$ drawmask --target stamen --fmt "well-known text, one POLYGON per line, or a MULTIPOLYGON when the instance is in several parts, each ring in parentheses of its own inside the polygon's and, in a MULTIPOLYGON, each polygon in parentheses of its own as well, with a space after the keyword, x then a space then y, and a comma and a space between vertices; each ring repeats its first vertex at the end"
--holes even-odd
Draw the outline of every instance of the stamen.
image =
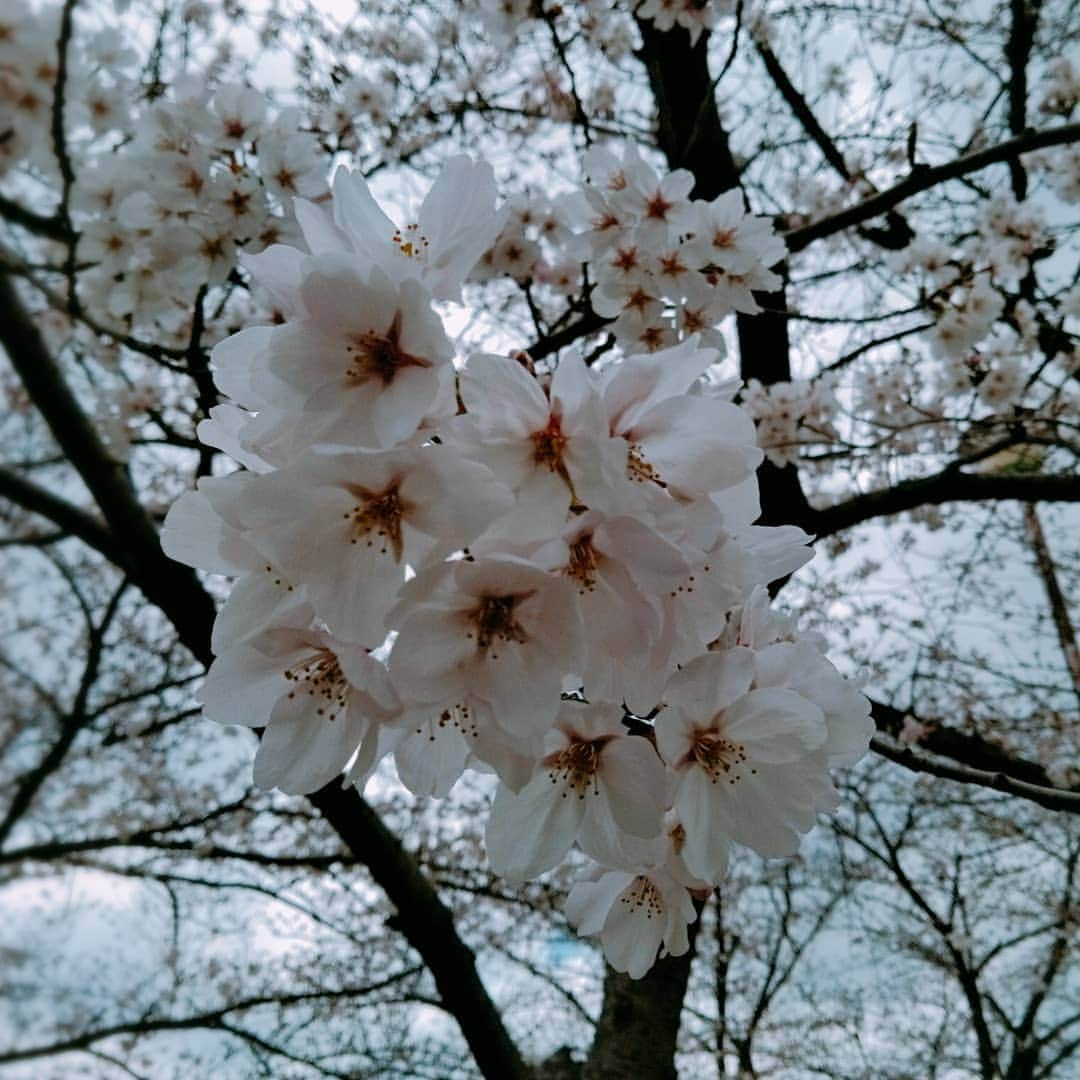
POLYGON ((466 637, 475 639, 478 650, 485 652, 491 648, 490 659, 498 659, 499 654, 491 646, 497 647, 499 642, 524 644, 528 639, 524 629, 517 621, 514 614, 516 606, 535 594, 531 591, 523 594, 482 597, 479 605, 468 614, 469 622, 476 629, 467 631, 466 637))
POLYGON ((350 533, 350 543, 356 545, 363 539, 368 547, 373 547, 378 537, 382 539, 380 553, 385 554, 392 550, 396 561, 401 562, 403 555, 402 521, 408 507, 401 497, 397 481, 379 493, 354 485, 348 485, 349 492, 358 500, 355 507, 342 516, 347 520, 351 520, 350 533))
POLYGON ((627 469, 627 475, 630 480, 639 483, 652 482, 663 488, 667 486, 656 469, 645 457, 643 447, 638 443, 631 442, 628 446, 627 469))
POLYGON ((588 792, 599 795, 598 776, 603 748, 613 737, 608 736, 593 740, 573 739, 565 748, 550 755, 543 760, 548 769, 549 780, 554 785, 563 784, 562 798, 568 798, 572 791, 580 800, 584 800, 588 792))
POLYGON ((396 229, 392 237, 392 241, 401 254, 409 258, 421 259, 425 257, 430 244, 429 238, 418 232, 419 228, 418 223, 410 223, 404 230, 396 229))
POLYGON ((342 672, 337 656, 328 648, 317 648, 313 653, 284 671, 284 678, 294 686, 287 695, 291 700, 299 693, 305 693, 316 699, 315 714, 333 722, 348 704, 349 684, 342 672))
POLYGON ((620 903, 643 913, 647 919, 663 916, 663 899, 659 890, 650 879, 644 876, 637 876, 629 887, 620 897, 620 903))
POLYGON ((579 538, 570 545, 570 557, 565 573, 579 582, 579 595, 595 591, 597 565, 596 552, 592 544, 593 534, 589 533, 579 538))
POLYGON ((376 378, 387 386, 393 382, 399 370, 405 367, 431 368, 432 364, 428 359, 405 351, 401 345, 402 315, 400 310, 395 313, 390 325, 383 334, 371 330, 351 336, 346 347, 350 362, 345 374, 348 381, 355 384, 362 384, 376 378))
MULTIPOLYGON (((725 777, 730 785, 737 783, 743 775, 739 769, 748 759, 743 745, 726 739, 714 728, 696 731, 688 756, 704 770, 714 785, 725 777)), ((751 769, 750 773, 756 773, 756 769, 751 769)))

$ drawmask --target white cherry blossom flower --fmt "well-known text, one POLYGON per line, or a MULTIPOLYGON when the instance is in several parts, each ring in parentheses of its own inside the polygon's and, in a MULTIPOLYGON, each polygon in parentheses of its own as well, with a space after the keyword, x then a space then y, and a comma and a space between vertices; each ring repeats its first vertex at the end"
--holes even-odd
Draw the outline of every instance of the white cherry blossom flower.
POLYGON ((391 677, 407 705, 463 700, 470 694, 489 704, 499 725, 512 734, 526 736, 544 733, 558 713, 563 673, 572 668, 583 647, 582 627, 571 585, 518 558, 504 557, 455 561, 417 576, 402 591, 402 600, 389 618, 401 628, 390 658, 391 677))
POLYGON ((824 754, 813 754, 824 745, 828 734, 822 710, 794 691, 774 688, 751 689, 754 673, 753 652, 741 647, 698 657, 672 678, 665 693, 665 707, 656 721, 658 747, 675 774, 674 809, 686 832, 683 856, 690 871, 704 880, 719 883, 726 867, 728 840, 734 840, 767 855, 792 854, 797 849, 798 835, 813 826, 817 810, 829 804, 831 789, 825 770, 824 754))
POLYGON ((561 361, 547 390, 516 359, 480 354, 471 358, 459 375, 460 394, 468 412, 446 427, 445 439, 468 456, 483 462, 518 495, 520 510, 517 518, 520 529, 531 535, 552 536, 561 531, 571 507, 610 506, 612 485, 618 483, 620 450, 618 442, 608 437, 602 402, 596 382, 578 355, 572 353, 561 361))
POLYGON ((665 770, 649 739, 629 734, 621 722, 623 712, 620 705, 565 702, 545 742, 545 753, 529 783, 517 795, 502 785, 496 795, 486 834, 487 851, 494 870, 512 881, 536 876, 561 862, 575 840, 593 857, 606 862, 621 857, 623 833, 646 840, 659 835, 667 788, 665 770))
POLYGON ((462 156, 449 159, 412 220, 398 226, 382 211, 361 173, 339 168, 333 180, 333 220, 318 206, 297 199, 296 212, 306 240, 313 253, 348 252, 360 260, 361 268, 377 268, 398 285, 410 280, 421 281, 428 292, 439 299, 460 300, 461 285, 501 230, 507 210, 495 207, 497 193, 491 165, 462 156))
POLYGON ((226 650, 214 661, 198 697, 207 716, 214 721, 266 728, 255 758, 254 781, 261 787, 277 787, 291 794, 307 794, 324 786, 344 771, 370 724, 392 716, 398 708, 383 665, 361 648, 343 644, 322 631, 300 625, 276 625, 226 650))
POLYGON ((632 356, 608 369, 603 391, 611 433, 627 442, 627 476, 640 483, 657 485, 682 498, 698 496, 736 485, 750 476, 763 457, 756 445, 753 425, 744 411, 720 398, 690 395, 686 392, 719 356, 715 350, 699 348, 698 338, 692 337, 677 346, 649 355, 632 356))
POLYGON ((444 447, 430 446, 380 451, 308 452, 286 467, 247 483, 234 512, 260 540, 260 546, 287 572, 291 580, 305 584, 316 611, 338 637, 377 648, 386 635, 384 619, 395 600, 407 566, 418 566, 438 550, 447 553, 465 544, 513 502, 510 492, 497 483, 484 466, 464 460, 444 447))
POLYGON ((607 870, 598 867, 591 878, 577 882, 572 888, 565 903, 565 912, 568 920, 582 936, 599 936, 606 960, 616 970, 638 980, 644 976, 660 955, 682 956, 689 950, 688 925, 698 918, 692 897, 686 886, 664 866, 650 866, 639 871, 607 870))
POLYGON ((411 279, 397 285, 376 269, 365 279, 339 258, 322 257, 306 263, 299 292, 306 316, 276 328, 250 360, 255 366, 250 380, 265 399, 281 398, 281 383, 303 398, 294 438, 299 446, 323 443, 379 448, 398 444, 413 434, 438 395, 441 381, 450 379, 452 348, 421 284, 411 279))

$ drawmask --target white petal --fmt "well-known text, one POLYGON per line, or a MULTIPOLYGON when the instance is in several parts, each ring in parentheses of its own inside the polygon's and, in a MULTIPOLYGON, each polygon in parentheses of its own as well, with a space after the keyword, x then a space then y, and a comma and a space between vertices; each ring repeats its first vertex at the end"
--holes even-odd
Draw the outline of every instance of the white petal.
POLYGON ((553 783, 546 770, 541 769, 517 796, 502 784, 498 789, 489 819, 486 834, 486 846, 493 869, 513 883, 534 877, 562 861, 577 835, 585 810, 584 802, 560 784, 553 783))
POLYGON ((767 688, 753 691, 735 703, 726 713, 723 735, 732 741, 744 744, 750 759, 753 763, 782 764, 796 760, 823 745, 827 737, 823 712, 806 698, 790 690, 767 688))

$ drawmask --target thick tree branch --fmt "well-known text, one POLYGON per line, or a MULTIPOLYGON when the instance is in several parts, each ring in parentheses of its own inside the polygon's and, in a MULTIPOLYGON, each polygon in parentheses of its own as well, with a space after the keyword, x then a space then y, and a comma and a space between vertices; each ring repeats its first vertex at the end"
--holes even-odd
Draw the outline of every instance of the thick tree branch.
MULTIPOLYGON (((960 730, 938 720, 918 716, 913 718, 923 729, 915 748, 928 751, 934 755, 945 757, 983 772, 1000 773, 1033 787, 1058 790, 1041 764, 1019 757, 1007 749, 977 734, 960 730)), ((896 741, 899 737, 911 713, 871 698, 871 713, 878 731, 896 741)))
POLYGON ((68 235, 63 221, 57 216, 46 216, 27 209, 13 200, 0 194, 0 217, 40 237, 66 243, 68 235))
POLYGON ((210 661, 209 632, 216 612, 213 602, 193 572, 168 559, 162 552, 155 527, 138 500, 125 466, 111 455, 68 384, 9 276, 0 272, 0 340, 33 403, 44 418, 68 462, 77 470, 102 512, 123 556, 117 562, 149 600, 161 608, 176 628, 184 644, 203 664, 210 661))
POLYGON ((1080 123, 1071 123, 1041 130, 1032 130, 992 147, 963 156, 938 166, 917 167, 904 179, 895 185, 852 207, 787 233, 784 238, 790 253, 798 252, 817 240, 827 237, 887 213, 908 198, 950 180, 961 178, 993 164, 1014 161, 1023 155, 1041 149, 1080 141, 1080 123))
POLYGON ((964 472, 956 468, 947 468, 928 477, 898 483, 892 487, 860 495, 824 509, 810 510, 806 516, 793 522, 820 538, 829 536, 866 521, 907 511, 926 505, 937 505, 950 502, 1013 500, 1029 503, 1042 502, 1080 502, 1080 477, 1069 475, 989 475, 964 472))
POLYGON ((701 904, 697 904, 699 918, 689 926, 690 950, 682 956, 659 959, 643 978, 636 980, 608 969, 605 977, 603 1004, 592 1047, 583 1074, 584 1080, 608 1080, 612 1078, 632 1077, 638 1080, 675 1080, 676 1075, 674 1062, 678 1030, 700 923, 701 904))
POLYGON ((28 480, 15 471, 0 465, 0 497, 51 521, 66 533, 76 537, 117 565, 123 565, 123 554, 122 549, 103 522, 88 512, 28 480))
MULTIPOLYGON (((1039 16, 1041 0, 1010 0, 1010 32, 1005 48, 1005 57, 1009 65, 1008 98, 1008 112, 1009 130, 1016 136, 1024 132, 1027 126, 1027 100, 1028 88, 1027 69, 1039 16)), ((1027 195, 1027 174, 1019 160, 1014 158, 1009 164, 1013 194, 1018 201, 1022 201, 1027 195)))
POLYGON ((951 762, 896 743, 880 735, 875 735, 871 741, 871 748, 879 754, 914 771, 991 789, 1023 798, 1050 809, 1080 814, 1080 793, 1049 787, 1041 787, 1017 780, 1003 772, 990 772, 951 762))
MULTIPOLYGON (((115 537, 123 537, 124 566, 132 580, 175 626, 182 641, 201 663, 208 664, 212 658, 209 641, 215 614, 214 604, 193 573, 168 559, 161 551, 155 528, 140 504, 123 465, 110 456, 67 383, 9 278, 0 272, 0 342, 68 460, 77 469, 102 511, 115 537)), ((484 1076, 504 1080, 526 1076, 527 1070, 475 970, 472 953, 458 936, 450 914, 404 849, 356 792, 334 784, 311 799, 349 848, 364 862, 398 908, 400 929, 430 966, 447 1008, 456 1018, 484 1076)))
POLYGON ((403 933, 431 971, 446 1009, 454 1015, 483 1075, 491 1080, 514 1080, 528 1076, 528 1070, 502 1022, 502 1018, 478 976, 473 951, 458 937, 451 914, 439 898, 435 888, 374 811, 353 789, 343 789, 336 780, 311 797, 313 803, 334 826, 350 850, 364 862, 397 910, 390 924, 403 933))

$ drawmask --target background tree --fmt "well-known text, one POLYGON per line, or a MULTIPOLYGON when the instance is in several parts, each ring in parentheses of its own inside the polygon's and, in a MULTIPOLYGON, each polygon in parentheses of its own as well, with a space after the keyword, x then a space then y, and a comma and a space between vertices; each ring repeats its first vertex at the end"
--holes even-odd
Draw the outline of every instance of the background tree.
POLYGON ((4 906, 0 1071, 18 1075, 434 1076, 905 1076, 1052 1077, 1069 1075, 1080 1040, 1075 960, 1078 654, 1075 634, 1077 457, 1077 72, 1069 57, 1080 31, 1073 4, 1024 0, 973 4, 588 3, 275 5, 68 2, 58 9, 20 3, 0 15, 0 337, 4 353, 2 515, 0 896, 4 906), (485 785, 460 783, 446 804, 413 797, 380 773, 365 796, 332 784, 307 801, 251 789, 249 737, 202 720, 191 695, 207 662, 218 586, 164 557, 157 534, 166 509, 196 479, 229 467, 194 431, 217 402, 208 349, 275 306, 237 266, 236 252, 295 237, 291 195, 325 200, 331 165, 345 159, 403 204, 461 149, 491 159, 514 210, 467 292, 461 343, 548 360, 578 342, 594 360, 716 322, 768 458, 759 471, 763 524, 796 524, 818 538, 818 557, 784 587, 777 602, 826 636, 837 662, 868 680, 878 754, 845 777, 845 805, 787 864, 741 855, 727 884, 704 907, 692 951, 630 981, 565 932, 561 906, 569 869, 517 890, 490 876, 480 844, 485 785), (690 170, 700 200, 734 190, 785 237, 788 256, 734 317, 654 305, 639 320, 607 314, 603 282, 566 243, 572 222, 555 195, 577 186, 582 149, 629 140, 658 168, 690 170))

